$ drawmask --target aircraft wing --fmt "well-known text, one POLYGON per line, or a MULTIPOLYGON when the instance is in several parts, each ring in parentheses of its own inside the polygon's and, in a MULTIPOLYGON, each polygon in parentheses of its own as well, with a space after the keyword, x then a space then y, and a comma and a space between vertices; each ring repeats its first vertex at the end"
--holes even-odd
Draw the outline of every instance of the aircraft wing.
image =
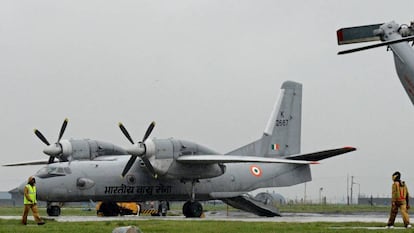
POLYGON ((6 164, 1 166, 20 166, 35 165, 44 165, 48 164, 48 161, 44 161, 44 160, 42 161, 36 161, 24 162, 20 163, 6 164))
POLYGON ((202 164, 225 163, 246 163, 253 162, 262 163, 275 163, 296 164, 318 164, 318 162, 306 160, 297 160, 299 159, 294 160, 290 159, 274 158, 265 157, 251 156, 227 155, 187 155, 178 157, 176 161, 183 163, 194 164, 202 164))
POLYGON ((346 153, 351 152, 357 149, 353 147, 345 147, 341 148, 316 152, 305 154, 293 155, 283 158, 275 158, 252 156, 228 155, 187 155, 178 157, 177 160, 178 162, 192 164, 201 164, 224 163, 246 163, 250 162, 271 163, 299 164, 318 164, 317 160, 318 161, 335 156, 346 153))
POLYGON ((342 148, 334 149, 316 152, 306 154, 294 155, 293 155, 286 157, 286 159, 304 161, 318 161, 329 158, 335 156, 354 151, 357 149, 353 147, 344 147, 342 148))

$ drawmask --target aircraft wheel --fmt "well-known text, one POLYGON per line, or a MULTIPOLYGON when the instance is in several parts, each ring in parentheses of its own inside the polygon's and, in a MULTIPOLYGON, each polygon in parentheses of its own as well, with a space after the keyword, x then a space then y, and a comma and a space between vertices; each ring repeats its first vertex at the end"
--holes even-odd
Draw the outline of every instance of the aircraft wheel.
POLYGON ((61 212, 61 210, 59 206, 49 206, 51 207, 47 207, 47 212, 48 216, 59 216, 61 212))
POLYGON ((185 217, 191 217, 190 214, 189 210, 189 206, 191 202, 189 201, 188 201, 183 205, 183 209, 182 210, 185 217))
POLYGON ((203 213, 203 209, 201 204, 200 203, 196 201, 193 202, 189 201, 188 201, 184 204, 183 209, 183 214, 188 218, 194 217, 197 218, 201 217, 202 213, 203 213))

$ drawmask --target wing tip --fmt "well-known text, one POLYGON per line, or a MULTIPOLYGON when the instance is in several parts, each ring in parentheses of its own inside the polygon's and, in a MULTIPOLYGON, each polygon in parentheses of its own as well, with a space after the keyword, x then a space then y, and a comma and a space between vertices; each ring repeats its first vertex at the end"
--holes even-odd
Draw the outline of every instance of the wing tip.
POLYGON ((350 146, 347 146, 343 147, 343 149, 348 150, 350 153, 350 151, 354 151, 358 149, 357 148, 350 146))

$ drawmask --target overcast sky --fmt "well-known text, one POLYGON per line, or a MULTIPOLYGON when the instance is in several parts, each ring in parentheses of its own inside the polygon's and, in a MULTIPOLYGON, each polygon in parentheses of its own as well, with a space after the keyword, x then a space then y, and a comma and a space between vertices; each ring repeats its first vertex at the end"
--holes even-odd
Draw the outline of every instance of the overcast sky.
MULTIPOLYGON (((391 174, 399 169, 410 188, 414 191, 414 108, 399 82, 394 67, 392 53, 381 48, 344 56, 336 55, 339 50, 358 46, 337 47, 336 30, 345 27, 394 21, 408 24, 413 17, 414 1, 408 0, 392 4, 388 1, 368 0, 330 1, 326 0, 300 1, 228 1, 224 0, 186 1, 56 1, 50 0, 28 1, 0 0, 0 100, 1 164, 48 159, 42 152, 44 145, 33 133, 33 128, 38 128, 51 142, 55 141, 64 117, 70 118, 64 138, 90 138, 111 142, 123 146, 129 145, 117 126, 117 122, 122 121, 135 139, 141 138, 150 122, 155 120, 157 124, 152 136, 160 138, 176 137, 197 142, 224 153, 250 142, 261 136, 283 81, 291 80, 303 83, 302 153, 345 146, 355 146, 359 151, 322 161, 320 165, 312 166, 313 181, 307 184, 307 198, 318 199, 320 187, 329 201, 345 199, 347 175, 353 176, 361 194, 386 195, 390 194, 391 174)), ((1 190, 9 191, 38 170, 40 166, 16 168, 0 167, 1 190)), ((304 197, 304 184, 280 189, 280 193, 291 199, 304 197)), ((356 184, 354 196, 359 191, 356 184)))

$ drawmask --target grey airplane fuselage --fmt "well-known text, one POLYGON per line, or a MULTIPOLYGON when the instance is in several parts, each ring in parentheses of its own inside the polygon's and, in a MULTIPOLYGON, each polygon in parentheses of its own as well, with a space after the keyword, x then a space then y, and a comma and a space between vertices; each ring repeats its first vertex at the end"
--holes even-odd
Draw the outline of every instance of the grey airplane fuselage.
MULTIPOLYGON (((76 161, 51 164, 43 168, 36 174, 38 199, 51 202, 95 201, 134 201, 157 200, 180 200, 184 201, 190 198, 192 186, 190 180, 180 180, 163 177, 153 178, 143 163, 138 160, 139 166, 134 166, 124 178, 120 175, 130 156, 102 156, 100 160, 90 161, 76 161)), ((309 165, 295 164, 244 163, 225 164, 225 173, 217 177, 199 180, 195 186, 196 200, 203 200, 218 199, 232 197, 263 187, 282 187, 302 183, 311 180, 310 169, 309 165)), ((194 173, 203 172, 203 167, 196 168, 192 165, 194 173)), ((171 168, 177 162, 172 161, 171 168)))

